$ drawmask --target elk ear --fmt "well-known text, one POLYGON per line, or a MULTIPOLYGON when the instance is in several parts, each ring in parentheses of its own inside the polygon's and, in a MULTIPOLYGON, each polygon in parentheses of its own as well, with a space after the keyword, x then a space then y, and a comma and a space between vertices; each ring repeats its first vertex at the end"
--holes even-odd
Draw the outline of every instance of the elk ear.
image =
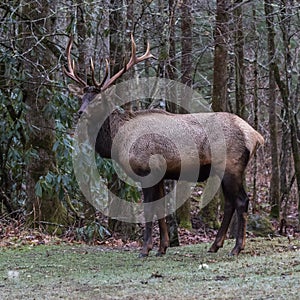
POLYGON ((84 94, 83 90, 84 89, 79 87, 79 86, 73 84, 69 84, 68 87, 69 91, 74 95, 79 97, 82 98, 84 94))

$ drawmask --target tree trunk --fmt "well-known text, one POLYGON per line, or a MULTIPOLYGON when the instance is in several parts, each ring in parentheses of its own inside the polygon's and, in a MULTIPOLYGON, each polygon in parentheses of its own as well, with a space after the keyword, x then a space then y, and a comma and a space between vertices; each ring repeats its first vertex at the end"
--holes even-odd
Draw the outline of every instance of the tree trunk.
MULTIPOLYGON (((234 11, 234 35, 235 71, 235 92, 236 114, 239 115, 242 119, 246 119, 245 100, 245 88, 244 65, 244 45, 243 22, 243 14, 242 7, 243 6, 239 5, 243 0, 235 0, 234 4, 237 5, 234 11)), ((236 211, 233 216, 232 221, 230 227, 230 237, 236 237, 238 228, 238 223, 236 211)))
MULTIPOLYGON (((291 118, 291 131, 292 147, 294 163, 295 175, 297 184, 298 212, 298 230, 300 230, 300 148, 299 144, 300 136, 300 131, 298 123, 296 110, 297 109, 293 110, 293 114, 291 118)), ((300 93, 300 76, 298 76, 298 80, 297 89, 294 96, 292 97, 295 109, 299 103, 296 103, 299 101, 300 93)), ((298 110, 298 115, 299 113, 299 108, 298 110)))
POLYGON ((25 51, 24 67, 24 71, 31 76, 31 81, 24 81, 24 94, 28 108, 27 121, 31 128, 27 142, 27 149, 34 148, 37 154, 30 161, 27 166, 27 175, 26 190, 28 198, 26 205, 28 223, 34 225, 38 224, 44 226, 50 232, 61 233, 61 228, 54 224, 67 224, 68 220, 67 211, 60 201, 55 189, 42 190, 42 193, 36 194, 36 186, 39 181, 44 179, 49 172, 55 172, 56 166, 55 156, 52 150, 55 138, 54 129, 55 128, 54 119, 50 116, 44 114, 44 110, 50 100, 51 92, 46 87, 42 70, 53 67, 53 57, 50 50, 45 45, 41 46, 36 42, 44 39, 43 29, 47 32, 52 32, 51 26, 54 26, 56 20, 45 17, 50 14, 51 8, 56 3, 49 4, 49 1, 29 2, 22 7, 24 16, 31 16, 31 20, 40 20, 33 23, 23 22, 24 43, 22 49, 28 49, 31 51, 25 51))
MULTIPOLYGON (((253 106, 254 118, 254 122, 253 126, 255 130, 258 130, 258 88, 259 84, 258 77, 258 51, 259 43, 258 39, 255 43, 254 51, 255 55, 253 67, 254 78, 253 81, 253 106)), ((253 196, 252 203, 252 212, 253 214, 257 213, 257 159, 257 153, 254 154, 253 163, 253 183, 252 198, 253 196)), ((256 24, 257 20, 256 15, 256 9, 254 4, 252 9, 253 19, 253 33, 257 36, 258 36, 256 24)))
MULTIPOLYGON (((213 111, 227 111, 227 86, 228 72, 227 68, 228 56, 228 11, 227 11, 229 3, 228 0, 218 0, 217 2, 216 19, 214 37, 215 46, 214 53, 213 87, 212 96, 212 107, 213 111)), ((215 228, 219 228, 218 214, 220 201, 220 194, 215 196, 213 200, 206 206, 201 210, 200 215, 201 219, 210 227, 215 228)))
POLYGON ((234 22, 235 26, 234 31, 234 42, 235 64, 235 86, 236 108, 236 114, 240 116, 240 117, 244 119, 246 118, 245 111, 245 92, 244 59, 244 45, 243 22, 243 15, 242 6, 238 5, 243 1, 241 0, 235 0, 235 4, 238 7, 234 11, 234 22))
MULTIPOLYGON (((181 71, 182 75, 181 80, 182 84, 191 87, 192 85, 192 24, 192 20, 191 9, 192 1, 187 0, 182 3, 181 8, 181 63, 181 71)), ((191 209, 190 198, 184 202, 184 203, 177 211, 177 215, 179 222, 179 226, 188 229, 192 229, 191 216, 191 209)), ((181 97, 181 102, 189 100, 185 95, 183 90, 181 97)), ((188 107, 188 103, 182 103, 179 113, 183 112, 182 107, 183 105, 186 109, 188 107)))
MULTIPOLYGON (((126 25, 132 27, 132 20, 125 20, 124 15, 130 18, 134 16, 132 16, 132 10, 131 1, 128 1, 129 11, 119 8, 123 7, 123 1, 119 0, 111 0, 111 8, 109 16, 110 42, 110 54, 112 71, 111 76, 112 76, 124 67, 124 58, 125 46, 129 45, 125 41, 129 35, 125 39, 123 35, 126 25)), ((126 240, 133 237, 135 233, 136 225, 115 219, 109 218, 108 223, 110 231, 120 234, 123 239, 126 240)), ((112 169, 113 174, 108 182, 108 187, 113 194, 121 196, 121 191, 125 189, 125 183, 120 180, 115 170, 112 169)), ((128 110, 132 110, 131 103, 124 105, 124 109, 128 110)), ((116 93, 118 93, 118 89, 116 89, 116 93)))
POLYGON ((181 65, 181 74, 182 72, 181 82, 185 85, 192 87, 192 73, 193 69, 192 60, 192 13, 191 15, 192 7, 191 9, 192 4, 192 0, 187 0, 182 3, 181 8, 181 65))
MULTIPOLYGON (((291 26, 291 17, 293 13, 291 9, 291 3, 285 3, 288 1, 281 0, 281 6, 280 25, 282 34, 284 61, 284 79, 281 78, 281 73, 277 64, 274 63, 274 74, 277 85, 278 85, 283 102, 283 135, 284 136, 283 141, 282 158, 282 164, 285 168, 279 173, 283 174, 281 178, 281 184, 285 184, 281 188, 281 200, 286 199, 284 213, 287 209, 288 203, 288 196, 291 185, 288 184, 286 178, 286 167, 288 158, 287 157, 290 152, 289 147, 291 144, 291 149, 293 156, 295 174, 290 174, 290 182, 292 182, 295 175, 296 179, 298 195, 297 199, 300 207, 300 160, 299 137, 297 137, 297 125, 296 102, 299 97, 299 75, 298 79, 298 83, 296 87, 294 95, 291 90, 293 81, 293 71, 291 47, 291 40, 293 33, 290 32, 291 26), (290 136, 290 144, 286 139, 290 136)), ((286 218, 284 214, 282 218, 286 218)), ((300 221, 299 223, 299 229, 300 227, 300 221)))
MULTIPOLYGON (((12 200, 12 191, 13 183, 11 179, 10 173, 10 169, 7 163, 9 156, 9 150, 11 146, 13 141, 13 137, 8 138, 6 142, 3 142, 3 138, 1 137, 2 141, 0 145, 0 208, 0 216, 6 212, 12 214, 15 210, 12 200)), ((2 105, 0 111, 0 117, 2 120, 5 119, 5 111, 7 111, 11 120, 12 120, 12 125, 7 124, 5 127, 15 127, 16 122, 19 120, 22 114, 22 109, 17 113, 14 108, 10 100, 10 88, 9 81, 6 77, 8 64, 4 60, 0 62, 0 89, 2 96, 2 105)), ((4 130, 2 134, 0 135, 4 134, 4 130)))
POLYGON ((289 172, 288 168, 289 162, 291 158, 291 152, 290 150, 291 146, 290 127, 291 123, 290 110, 290 79, 289 72, 291 69, 291 60, 289 59, 291 56, 289 48, 289 36, 288 29, 290 26, 290 17, 287 13, 287 9, 285 1, 281 1, 281 12, 279 16, 281 20, 280 24, 282 35, 283 46, 284 64, 284 72, 286 78, 282 79, 280 74, 278 65, 274 63, 275 67, 274 71, 275 73, 275 80, 280 91, 281 96, 283 103, 281 110, 281 127, 282 135, 281 144, 280 167, 280 202, 281 204, 285 203, 284 207, 282 207, 282 218, 286 220, 287 209, 289 197, 289 185, 288 183, 293 176, 292 172, 289 172))
MULTIPOLYGON (((167 62, 166 71, 166 78, 172 80, 176 80, 177 76, 176 75, 176 54, 175 31, 175 23, 176 1, 172 0, 168 0, 169 17, 169 23, 170 25, 168 29, 169 41, 169 50, 168 57, 169 61, 167 62)), ((175 247, 180 245, 179 241, 178 228, 177 211, 167 216, 166 220, 167 220, 169 238, 170 240, 170 247, 175 247)), ((166 102, 166 110, 173 113, 178 113, 178 108, 175 102, 166 102)), ((177 188, 173 180, 169 180, 165 182, 165 190, 167 194, 169 192, 177 188)), ((175 211, 177 195, 175 192, 174 196, 169 205, 173 205, 175 211)), ((171 99, 177 99, 177 94, 171 94, 167 96, 171 99)), ((176 90, 171 90, 170 93, 176 93, 176 90)))
POLYGON ((217 0, 216 22, 215 27, 214 37, 215 45, 214 53, 213 80, 212 105, 213 111, 227 111, 227 89, 228 69, 227 71, 228 53, 228 0, 217 0))
POLYGON ((270 196, 271 210, 270 215, 275 218, 279 218, 280 214, 280 177, 279 164, 278 141, 278 129, 276 111, 276 93, 275 70, 275 39, 273 9, 273 0, 265 0, 265 6, 266 24, 268 35, 268 50, 269 72, 269 128, 270 132, 271 154, 271 164, 272 164, 270 188, 270 196))

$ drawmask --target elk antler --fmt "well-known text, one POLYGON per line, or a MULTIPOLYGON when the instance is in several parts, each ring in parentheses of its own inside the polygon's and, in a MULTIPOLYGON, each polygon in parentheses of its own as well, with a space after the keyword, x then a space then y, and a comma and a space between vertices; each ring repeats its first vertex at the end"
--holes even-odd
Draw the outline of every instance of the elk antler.
POLYGON ((71 50, 73 42, 73 36, 71 36, 68 43, 66 50, 67 59, 68 65, 68 71, 65 67, 64 70, 65 74, 79 84, 83 88, 88 86, 86 82, 77 75, 75 69, 75 64, 74 60, 71 59, 71 50))
POLYGON ((136 54, 136 45, 134 41, 133 35, 131 35, 131 44, 132 46, 131 57, 127 65, 125 65, 123 69, 122 69, 118 72, 105 83, 103 85, 101 88, 101 91, 103 91, 113 84, 116 80, 128 70, 136 64, 145 60, 149 58, 154 58, 154 57, 150 52, 150 45, 148 41, 147 46, 147 48, 145 53, 141 57, 137 57, 136 54))
MULTIPOLYGON (((92 79, 94 86, 100 91, 104 91, 116 81, 119 77, 136 64, 145 60, 149 58, 155 58, 150 52, 150 45, 151 44, 147 43, 147 48, 145 54, 140 57, 136 57, 136 45, 134 41, 133 35, 131 35, 131 42, 132 48, 131 53, 131 57, 128 63, 124 67, 111 78, 106 82, 109 72, 109 64, 107 59, 105 60, 106 66, 105 76, 99 84, 95 78, 95 73, 93 60, 91 59, 90 63, 92 79)), ((66 50, 67 59, 68 63, 68 71, 65 67, 64 70, 65 74, 79 84, 83 88, 88 86, 88 84, 76 74, 75 67, 75 62, 71 58, 71 50, 73 42, 73 36, 71 36, 68 43, 66 50)))
POLYGON ((105 73, 105 75, 102 81, 100 82, 102 83, 98 83, 96 79, 95 80, 95 75, 93 59, 91 57, 90 62, 90 63, 92 79, 94 86, 100 90, 101 90, 101 88, 105 82, 108 76, 109 72, 109 63, 107 59, 105 59, 106 68, 105 73))

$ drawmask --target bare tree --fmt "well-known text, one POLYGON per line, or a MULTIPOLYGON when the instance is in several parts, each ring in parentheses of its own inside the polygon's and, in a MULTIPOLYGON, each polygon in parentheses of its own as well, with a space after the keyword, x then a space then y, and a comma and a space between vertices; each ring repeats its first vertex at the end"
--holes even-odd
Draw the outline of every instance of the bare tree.
MULTIPOLYGON (((192 85, 192 74, 193 70, 192 63, 192 29, 193 25, 192 20, 192 1, 188 0, 182 2, 181 7, 181 69, 182 74, 181 78, 181 82, 185 85, 191 87, 192 85)), ((190 198, 178 209, 177 213, 179 221, 180 226, 188 229, 192 229, 191 218, 191 209, 190 198)), ((185 101, 185 96, 184 93, 181 97, 181 101, 185 101)), ((188 109, 189 103, 184 103, 184 107, 188 109)), ((184 113, 182 107, 178 111, 184 113)))
MULTIPOLYGON (((212 103, 212 107, 213 111, 227 111, 227 101, 228 97, 227 92, 228 70, 227 71, 228 53, 228 44, 229 34, 228 21, 229 15, 228 11, 229 5, 229 0, 218 0, 216 10, 216 17, 214 33, 214 55, 213 80, 212 103)), ((206 206, 202 210, 200 214, 202 219, 211 226, 215 228, 219 226, 218 219, 218 213, 220 200, 220 196, 215 196, 213 200, 206 206)))
POLYGON ((235 86, 236 108, 236 113, 245 120, 245 88, 244 53, 244 44, 243 21, 243 12, 241 4, 243 0, 235 0, 234 4, 237 6, 234 10, 234 18, 233 16, 235 26, 234 31, 234 44, 235 66, 235 86))
POLYGON ((282 124, 281 124, 283 133, 281 159, 281 193, 280 202, 285 201, 285 206, 283 209, 283 213, 282 217, 286 220, 286 214, 288 203, 289 194, 294 181, 297 180, 298 200, 298 204, 300 199, 299 195, 300 187, 299 183, 300 179, 300 154, 299 143, 297 140, 297 117, 295 113, 295 99, 294 95, 296 94, 297 86, 295 88, 293 82, 294 82, 293 69, 293 63, 295 63, 295 59, 291 51, 291 40, 293 35, 291 22, 293 13, 292 4, 291 2, 282 0, 280 3, 280 11, 279 16, 283 47, 283 67, 284 71, 280 72, 279 65, 275 62, 273 63, 275 80, 280 92, 283 103, 282 114, 282 124), (292 153, 294 164, 294 171, 287 170, 289 159, 292 153), (291 151, 288 150, 291 144, 291 151))
POLYGON ((213 82, 212 103, 212 107, 213 111, 227 111, 227 88, 228 72, 227 68, 228 56, 228 40, 229 36, 228 23, 228 11, 229 4, 228 0, 217 0, 216 19, 215 29, 214 34, 215 45, 214 51, 213 82))
POLYGON ((280 210, 280 179, 279 162, 278 139, 278 129, 277 120, 276 97, 275 66, 275 40, 274 23, 273 0, 265 0, 264 5, 265 10, 267 31, 268 49, 269 77, 269 89, 268 93, 269 115, 270 144, 271 148, 272 168, 271 174, 270 191, 271 216, 275 218, 279 218, 280 210))

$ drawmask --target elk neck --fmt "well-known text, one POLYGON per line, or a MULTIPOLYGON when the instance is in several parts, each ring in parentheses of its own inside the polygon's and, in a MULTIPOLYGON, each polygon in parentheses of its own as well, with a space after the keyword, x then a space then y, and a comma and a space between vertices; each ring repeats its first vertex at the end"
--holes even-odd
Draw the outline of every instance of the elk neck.
POLYGON ((118 131, 120 127, 124 125, 126 121, 131 120, 129 119, 133 116, 131 112, 125 110, 119 109, 115 109, 111 114, 104 122, 99 131, 96 139, 95 150, 102 158, 111 158, 111 154, 112 144, 114 138, 118 131))

